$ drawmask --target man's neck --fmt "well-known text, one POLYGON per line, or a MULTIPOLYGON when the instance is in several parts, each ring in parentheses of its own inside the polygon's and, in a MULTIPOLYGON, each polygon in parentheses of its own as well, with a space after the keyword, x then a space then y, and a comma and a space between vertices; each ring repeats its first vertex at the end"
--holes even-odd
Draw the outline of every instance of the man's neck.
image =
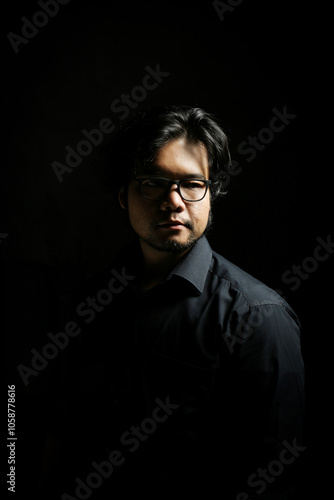
POLYGON ((189 250, 188 249, 181 253, 176 253, 169 251, 163 251, 155 249, 141 240, 140 241, 143 257, 143 263, 141 281, 142 288, 146 290, 160 283, 168 276, 169 272, 173 269, 189 250))

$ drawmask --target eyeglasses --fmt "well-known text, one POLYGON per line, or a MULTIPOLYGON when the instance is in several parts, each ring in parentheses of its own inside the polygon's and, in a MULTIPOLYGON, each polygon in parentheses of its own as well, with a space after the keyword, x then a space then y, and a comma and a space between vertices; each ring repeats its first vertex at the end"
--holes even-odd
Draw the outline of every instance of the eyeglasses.
POLYGON ((183 200, 189 202, 194 202, 201 201, 206 195, 208 188, 211 183, 211 180, 193 179, 174 180, 162 178, 143 178, 134 178, 139 183, 142 196, 148 200, 157 201, 162 201, 168 194, 172 186, 176 183, 177 191, 183 200))

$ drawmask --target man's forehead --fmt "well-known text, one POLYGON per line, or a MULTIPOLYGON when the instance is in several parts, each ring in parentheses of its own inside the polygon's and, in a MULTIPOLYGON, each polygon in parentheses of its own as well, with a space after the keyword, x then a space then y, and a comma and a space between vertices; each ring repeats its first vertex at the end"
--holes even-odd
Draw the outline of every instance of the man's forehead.
POLYGON ((183 176, 187 174, 192 177, 198 176, 203 177, 207 176, 209 171, 208 158, 206 148, 200 143, 192 143, 183 138, 179 138, 168 143, 161 148, 159 150, 152 161, 145 165, 139 166, 140 170, 145 170, 145 173, 150 174, 165 173, 178 173, 183 176))
POLYGON ((138 175, 157 177, 175 178, 200 179, 205 179, 206 177, 205 173, 199 169, 195 169, 192 171, 186 170, 188 171, 181 171, 175 168, 174 170, 168 169, 168 170, 160 167, 156 165, 151 165, 149 166, 141 166, 136 169, 136 174, 138 175))

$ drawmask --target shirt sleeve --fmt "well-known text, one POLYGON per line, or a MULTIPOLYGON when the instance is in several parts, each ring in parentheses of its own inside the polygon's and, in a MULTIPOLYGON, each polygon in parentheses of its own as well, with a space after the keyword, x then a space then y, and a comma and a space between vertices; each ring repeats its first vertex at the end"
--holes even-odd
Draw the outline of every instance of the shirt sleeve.
POLYGON ((301 326, 297 317, 287 304, 264 304, 243 309, 242 313, 235 311, 226 330, 222 336, 222 349, 225 354, 222 368, 225 391, 229 405, 229 418, 232 434, 231 459, 239 461, 238 477, 243 483, 250 498, 257 498, 260 493, 266 494, 265 498, 284 498, 285 492, 295 489, 304 449, 303 441, 304 399, 304 366, 301 348, 301 326))

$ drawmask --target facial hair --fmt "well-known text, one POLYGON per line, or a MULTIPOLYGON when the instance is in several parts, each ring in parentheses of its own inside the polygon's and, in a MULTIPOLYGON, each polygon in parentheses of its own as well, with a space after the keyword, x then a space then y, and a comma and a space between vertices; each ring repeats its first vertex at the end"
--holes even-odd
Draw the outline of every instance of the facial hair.
POLYGON ((197 238, 193 233, 193 225, 191 221, 185 221, 183 225, 190 230, 190 234, 187 242, 183 243, 176 241, 171 240, 163 241, 162 242, 158 240, 153 236, 146 238, 141 237, 141 240, 153 248, 157 250, 167 252, 171 252, 177 254, 183 253, 191 249, 201 237, 207 234, 212 227, 213 221, 212 211, 210 210, 206 227, 202 234, 197 238))

